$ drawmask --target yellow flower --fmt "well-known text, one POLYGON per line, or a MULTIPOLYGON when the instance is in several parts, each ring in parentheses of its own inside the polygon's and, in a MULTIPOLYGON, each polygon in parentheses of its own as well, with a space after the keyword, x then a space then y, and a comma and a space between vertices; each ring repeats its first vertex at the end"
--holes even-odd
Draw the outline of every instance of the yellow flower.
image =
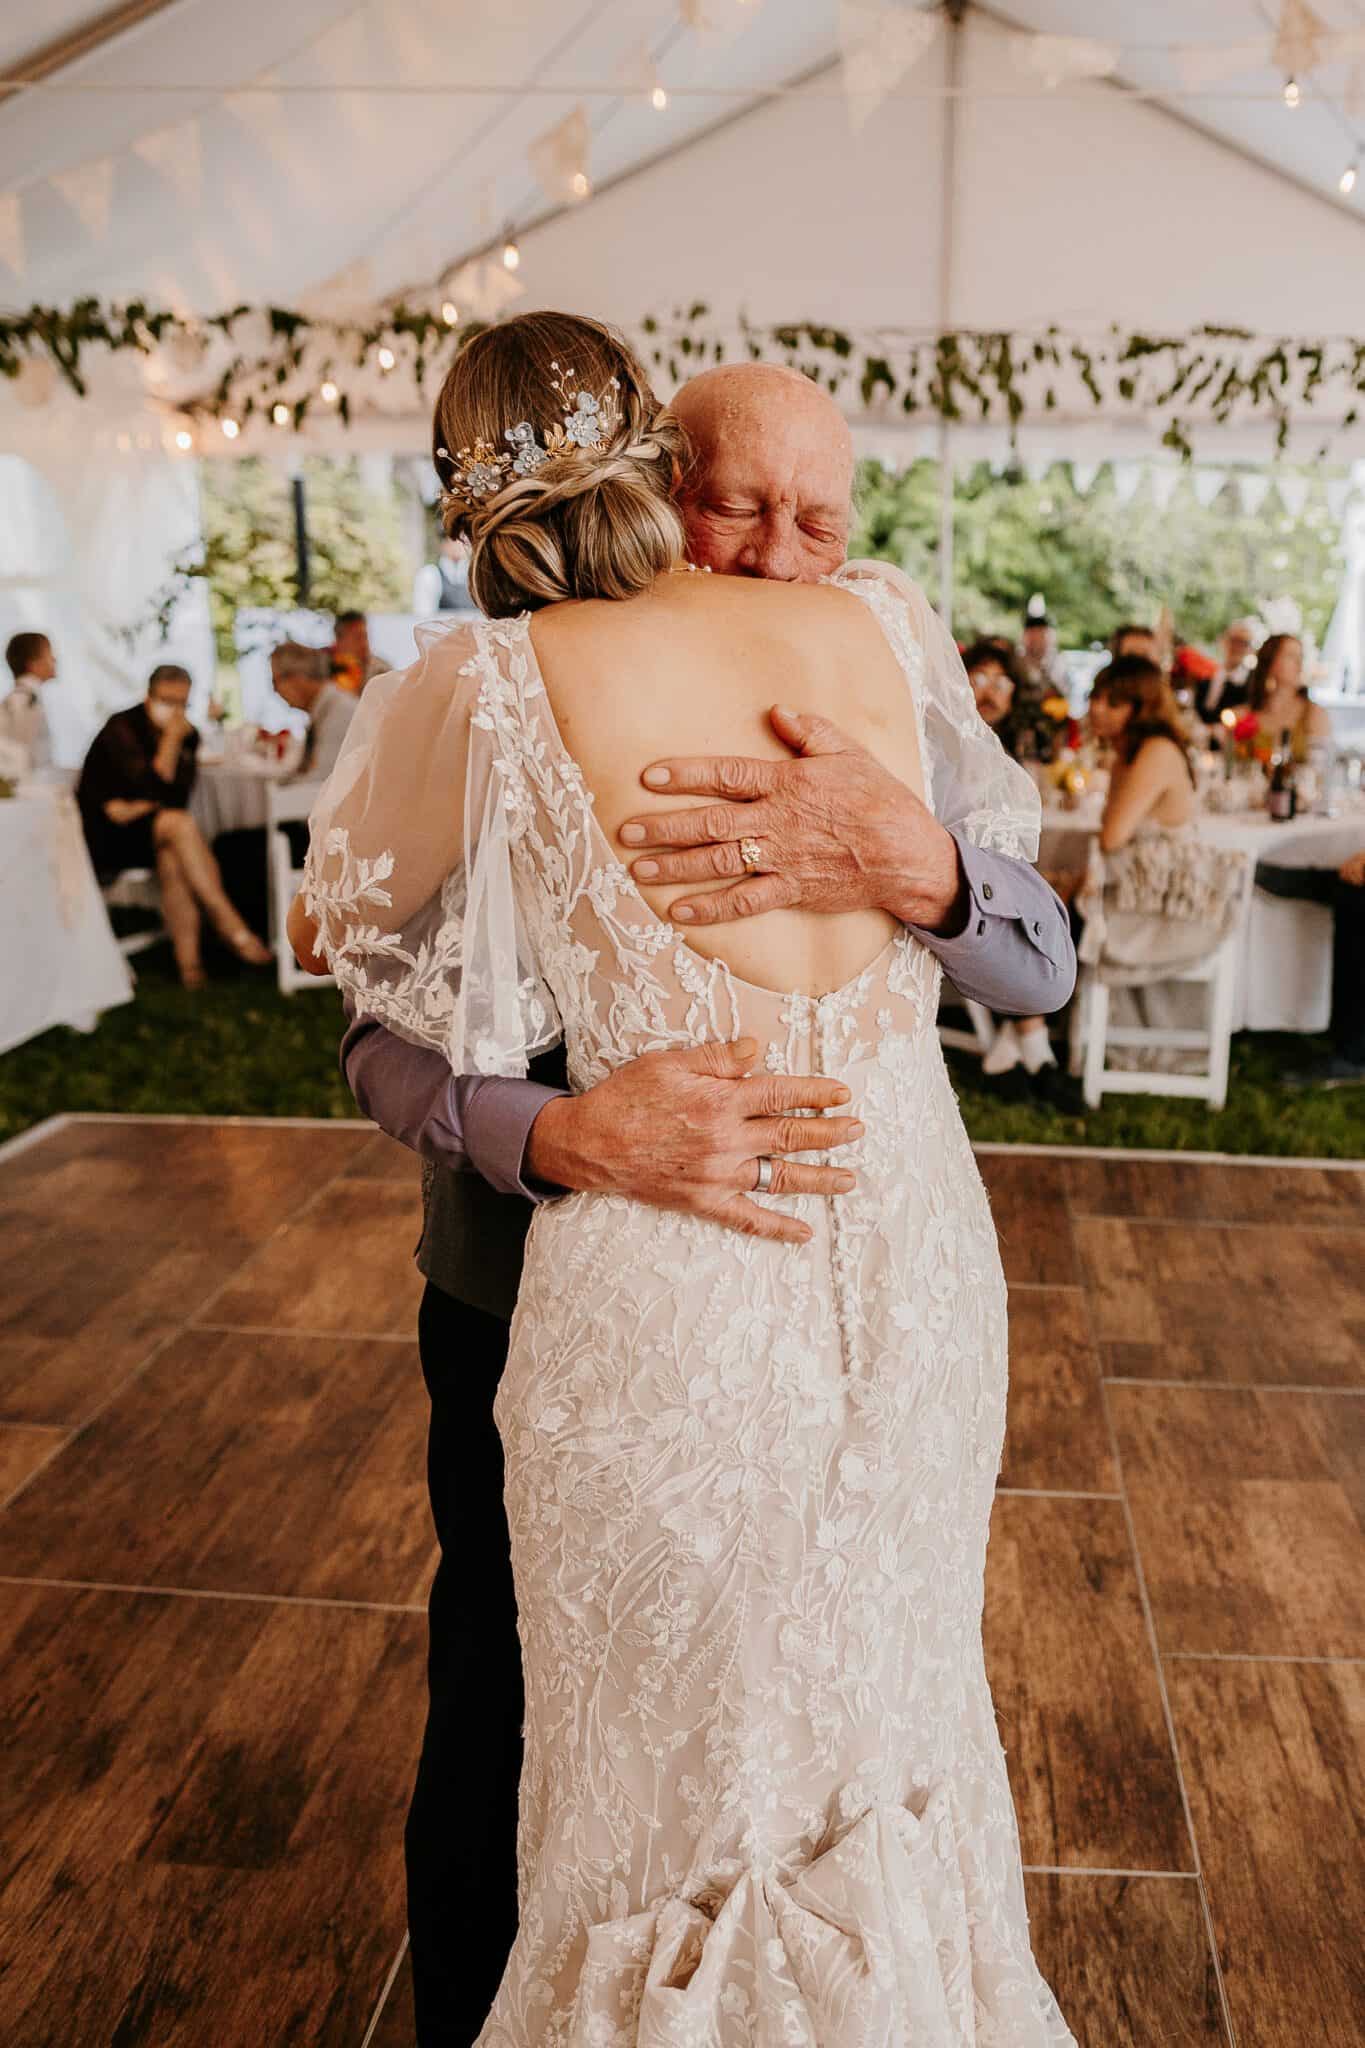
POLYGON ((1045 715, 1058 723, 1070 718, 1070 709, 1067 700, 1059 694, 1054 693, 1044 700, 1041 707, 1045 715))

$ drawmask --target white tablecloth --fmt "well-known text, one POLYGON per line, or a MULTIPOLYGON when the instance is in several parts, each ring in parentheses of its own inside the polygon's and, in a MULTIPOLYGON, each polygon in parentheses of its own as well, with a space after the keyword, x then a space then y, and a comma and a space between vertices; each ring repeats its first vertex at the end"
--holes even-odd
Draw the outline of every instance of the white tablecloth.
POLYGON ((199 764, 189 809, 210 844, 221 833, 246 829, 265 829, 267 822, 268 789, 271 783, 284 779, 289 764, 248 767, 225 762, 199 764))
POLYGON ((62 790, 46 790, 0 802, 0 1054, 59 1023, 90 1030, 101 1011, 131 1000, 133 989, 127 965, 116 944, 87 852, 74 800, 62 790))
MULTIPOLYGON (((1243 914, 1240 967, 1234 1006, 1234 1030, 1321 1032, 1328 1026, 1331 991, 1332 925, 1331 912, 1321 905, 1271 897, 1251 888, 1243 914)), ((1211 843, 1248 852, 1253 862, 1270 859, 1287 866, 1338 867, 1350 854, 1365 849, 1365 809, 1355 808, 1332 819, 1303 818, 1284 825, 1270 822, 1263 813, 1200 816, 1198 829, 1211 843)), ((1099 817, 1093 804, 1075 812, 1047 811, 1044 816, 1040 865, 1049 872, 1084 868, 1087 844, 1098 830, 1099 817)))

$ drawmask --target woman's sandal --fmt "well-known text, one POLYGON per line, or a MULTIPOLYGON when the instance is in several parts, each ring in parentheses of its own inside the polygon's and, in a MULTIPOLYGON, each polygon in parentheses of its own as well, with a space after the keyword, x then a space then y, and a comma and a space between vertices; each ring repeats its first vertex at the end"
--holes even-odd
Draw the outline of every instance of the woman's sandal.
POLYGON ((252 932, 244 926, 230 934, 224 935, 226 944, 244 963, 255 966, 268 966, 273 958, 272 951, 252 932))

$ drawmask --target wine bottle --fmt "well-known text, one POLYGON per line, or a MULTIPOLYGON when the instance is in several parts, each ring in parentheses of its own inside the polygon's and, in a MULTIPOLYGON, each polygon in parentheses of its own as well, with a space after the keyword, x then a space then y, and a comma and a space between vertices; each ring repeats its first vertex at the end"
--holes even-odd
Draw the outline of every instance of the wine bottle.
POLYGON ((1290 730, 1286 729, 1281 733, 1279 746, 1273 755, 1269 785, 1268 812, 1270 819, 1277 822, 1291 821, 1295 815, 1297 791, 1290 730))

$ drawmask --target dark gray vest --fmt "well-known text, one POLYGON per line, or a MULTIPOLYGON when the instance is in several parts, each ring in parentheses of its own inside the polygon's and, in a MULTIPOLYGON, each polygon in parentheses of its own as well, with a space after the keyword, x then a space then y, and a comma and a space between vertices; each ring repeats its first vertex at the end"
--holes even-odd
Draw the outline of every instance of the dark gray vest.
MULTIPOLYGON (((520 1195, 499 1194, 475 1171, 459 1173, 425 1164, 423 1170, 424 1225, 416 1259, 421 1272, 445 1293, 509 1322, 518 1292, 526 1238, 534 1206, 520 1195)), ((563 1047, 556 1047, 530 1061, 529 1077, 547 1087, 563 1088, 568 1085, 563 1047)))

